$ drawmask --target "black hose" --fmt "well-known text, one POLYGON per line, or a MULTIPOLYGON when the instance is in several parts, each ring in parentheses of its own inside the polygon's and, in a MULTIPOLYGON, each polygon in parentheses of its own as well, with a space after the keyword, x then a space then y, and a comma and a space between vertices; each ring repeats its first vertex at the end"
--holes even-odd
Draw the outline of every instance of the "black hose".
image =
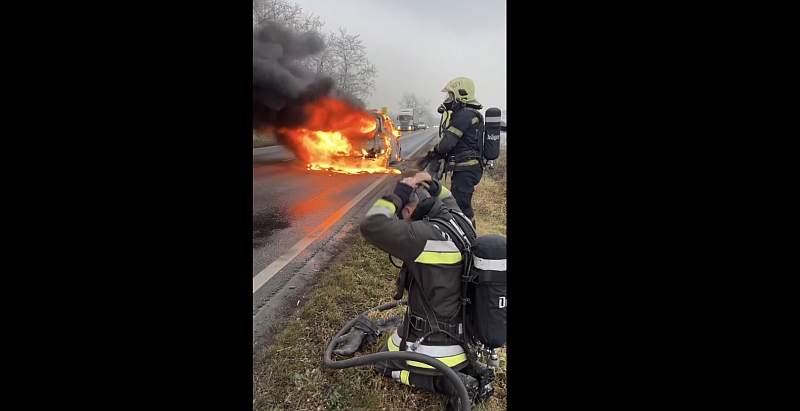
MULTIPOLYGON (((396 267, 397 268, 402 268, 402 265, 403 264, 399 265, 395 264, 393 257, 391 254, 387 254, 389 255, 389 259, 392 265, 396 267)), ((401 262, 402 263, 402 260, 401 262)))
POLYGON ((451 382, 455 388, 461 401, 461 408, 465 411, 470 411, 471 405, 468 392, 462 381, 454 371, 440 360, 423 354, 408 352, 383 352, 360 356, 359 357, 338 361, 332 360, 332 352, 334 348, 334 341, 341 336, 352 327, 360 316, 375 311, 384 311, 406 303, 406 301, 395 301, 377 306, 366 311, 351 320, 332 338, 327 347, 324 356, 324 366, 336 369, 340 369, 375 364, 381 361, 392 360, 409 360, 424 363, 433 367, 443 373, 451 382))

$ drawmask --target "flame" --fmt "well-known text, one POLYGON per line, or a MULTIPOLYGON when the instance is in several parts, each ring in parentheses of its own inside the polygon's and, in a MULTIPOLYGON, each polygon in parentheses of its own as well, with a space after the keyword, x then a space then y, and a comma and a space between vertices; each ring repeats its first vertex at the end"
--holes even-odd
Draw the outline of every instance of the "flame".
MULTIPOLYGON (((328 97, 323 98, 306 104, 305 109, 307 120, 300 128, 283 128, 278 131, 298 157, 306 162, 308 170, 322 170, 350 174, 373 173, 387 173, 400 174, 399 170, 388 167, 392 152, 391 143, 387 133, 382 133, 383 147, 379 152, 375 146, 376 114, 353 107, 343 101, 328 97)), ((384 130, 398 136, 389 117, 383 114, 378 114, 383 118, 384 130)))
POLYGON ((375 130, 377 126, 375 122, 371 121, 367 124, 364 124, 361 129, 362 134, 363 133, 367 133, 371 132, 375 130))

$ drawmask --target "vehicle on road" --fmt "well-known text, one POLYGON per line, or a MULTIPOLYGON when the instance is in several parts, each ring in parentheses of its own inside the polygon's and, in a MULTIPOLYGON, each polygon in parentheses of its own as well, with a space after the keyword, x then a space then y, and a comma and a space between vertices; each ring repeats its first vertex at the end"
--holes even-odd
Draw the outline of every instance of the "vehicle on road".
POLYGON ((390 117, 380 110, 371 110, 375 117, 376 125, 373 137, 367 141, 362 148, 365 151, 368 158, 375 158, 384 153, 387 149, 385 141, 388 141, 391 148, 389 160, 389 164, 398 163, 402 158, 402 149, 398 138, 393 132, 395 127, 390 117))
POLYGON ((416 130, 416 126, 414 122, 414 116, 413 109, 408 108, 406 109, 401 109, 398 114, 398 130, 405 131, 412 131, 416 130))
POLYGON ((416 127, 418 130, 422 130, 427 129, 427 125, 424 123, 418 123, 416 127))

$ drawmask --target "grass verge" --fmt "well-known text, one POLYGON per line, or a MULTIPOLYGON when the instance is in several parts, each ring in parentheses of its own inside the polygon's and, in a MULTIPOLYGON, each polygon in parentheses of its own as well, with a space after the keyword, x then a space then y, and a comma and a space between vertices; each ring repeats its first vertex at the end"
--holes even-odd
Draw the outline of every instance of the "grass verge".
MULTIPOLYGON (((377 375, 368 367, 339 370, 324 369, 321 364, 325 346, 345 322, 367 309, 389 301, 394 291, 397 269, 390 264, 387 255, 366 243, 357 231, 349 240, 353 245, 338 256, 320 275, 320 280, 308 293, 309 299, 293 316, 271 346, 255 355, 253 364, 254 410, 396 410, 400 409, 439 410, 444 409, 445 397, 414 389, 377 375)), ((487 170, 473 197, 473 206, 476 211, 479 234, 497 233, 505 235, 505 155, 496 162, 495 170, 487 170)), ((478 406, 476 410, 493 411, 506 410, 505 349, 500 349, 500 367, 497 372, 496 391, 492 398, 478 406)), ((362 347, 361 353, 377 352, 387 336, 371 347, 362 347)))

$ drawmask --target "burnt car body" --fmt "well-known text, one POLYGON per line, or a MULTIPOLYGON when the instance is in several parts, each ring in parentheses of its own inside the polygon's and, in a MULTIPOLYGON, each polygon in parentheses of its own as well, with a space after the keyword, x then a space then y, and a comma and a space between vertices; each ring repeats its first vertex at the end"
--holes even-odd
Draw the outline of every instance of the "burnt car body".
POLYGON ((398 139, 393 132, 394 126, 389 116, 378 111, 373 111, 376 123, 376 127, 372 138, 366 141, 361 148, 367 153, 366 158, 374 158, 383 153, 387 150, 384 137, 387 138, 391 147, 391 154, 389 158, 389 163, 392 164, 401 161, 401 147, 398 139))

